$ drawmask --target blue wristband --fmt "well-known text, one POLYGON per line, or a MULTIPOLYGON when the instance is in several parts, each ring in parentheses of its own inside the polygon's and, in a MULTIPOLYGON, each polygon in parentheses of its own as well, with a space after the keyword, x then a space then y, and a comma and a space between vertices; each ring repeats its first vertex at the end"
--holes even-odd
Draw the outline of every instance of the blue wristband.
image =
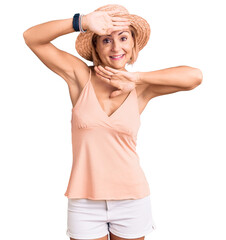
POLYGON ((73 27, 76 32, 80 31, 79 26, 79 19, 80 15, 81 14, 77 13, 73 16, 73 27))

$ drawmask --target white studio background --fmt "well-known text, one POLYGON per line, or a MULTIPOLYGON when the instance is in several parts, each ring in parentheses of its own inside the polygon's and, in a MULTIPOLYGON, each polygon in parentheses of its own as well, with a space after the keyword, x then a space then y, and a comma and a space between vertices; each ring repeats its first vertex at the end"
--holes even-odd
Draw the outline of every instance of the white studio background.
MULTIPOLYGON (((72 162, 71 133, 71 104, 67 85, 64 80, 47 68, 26 45, 23 38, 23 31, 35 25, 52 20, 72 18, 76 12, 87 14, 101 6, 112 3, 122 4, 132 13, 144 17, 151 25, 151 35, 148 44, 140 53, 137 61, 133 67, 128 67, 128 71, 152 71, 176 66, 185 65, 202 69, 204 82, 195 89, 157 97, 150 101, 141 116, 141 126, 138 136, 137 149, 142 167, 150 185, 153 214, 157 229, 144 239, 160 240, 167 239, 181 240, 200 239, 210 240, 214 239, 221 240, 226 239, 225 224, 226 209, 225 172, 226 155, 224 150, 226 129, 225 104, 226 100, 225 93, 226 84, 225 63, 225 25, 226 19, 223 1, 185 0, 121 1, 55 1, 45 0, 35 1, 22 0, 2 3, 0 19, 1 29, 1 70, 0 93, 1 114, 0 135, 1 146, 0 155, 0 187, 1 191, 0 218, 0 238, 5 240, 12 239, 34 240, 45 239, 66 240, 67 199, 64 195, 69 178, 72 162)), ((59 48, 81 58, 74 48, 77 32, 56 38, 53 43, 59 48)), ((93 64, 87 61, 88 65, 93 64)))

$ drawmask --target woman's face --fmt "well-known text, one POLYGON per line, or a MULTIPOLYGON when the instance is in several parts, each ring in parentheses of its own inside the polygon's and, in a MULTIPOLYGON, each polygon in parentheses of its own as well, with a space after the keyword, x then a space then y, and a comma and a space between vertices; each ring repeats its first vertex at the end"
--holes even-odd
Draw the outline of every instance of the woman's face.
POLYGON ((112 32, 111 35, 98 36, 96 46, 96 50, 99 56, 103 66, 107 66, 120 70, 125 70, 125 66, 126 64, 130 59, 132 55, 132 49, 134 46, 134 42, 130 29, 126 28, 127 29, 112 32))

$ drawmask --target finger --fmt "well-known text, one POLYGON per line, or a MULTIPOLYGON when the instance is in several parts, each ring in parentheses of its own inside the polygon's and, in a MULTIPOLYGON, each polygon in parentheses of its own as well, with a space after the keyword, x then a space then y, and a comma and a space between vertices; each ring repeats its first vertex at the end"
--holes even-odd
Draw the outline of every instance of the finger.
POLYGON ((112 72, 107 70, 100 65, 99 64, 98 69, 102 72, 107 76, 110 77, 112 77, 113 73, 112 72))
POLYGON ((96 71, 96 75, 97 75, 99 79, 103 80, 104 82, 109 84, 113 86, 114 87, 119 88, 119 84, 115 83, 117 82, 112 81, 109 79, 105 77, 104 77, 98 73, 96 71))
POLYGON ((121 94, 122 94, 122 90, 117 90, 113 91, 110 95, 110 98, 116 97, 117 96, 121 94))
POLYGON ((111 83, 110 79, 107 78, 103 76, 97 72, 96 73, 97 77, 105 82, 109 84, 111 84, 111 83))
POLYGON ((124 30, 129 30, 129 26, 127 25, 125 26, 114 26, 111 28, 111 32, 115 31, 124 30))
POLYGON ((119 17, 112 17, 112 19, 111 17, 112 21, 121 22, 128 22, 129 20, 130 19, 119 17))
POLYGON ((105 69, 115 74, 116 73, 120 72, 119 71, 115 69, 108 66, 105 66, 105 69))
POLYGON ((105 70, 102 66, 97 66, 99 67, 95 66, 94 68, 96 72, 100 74, 100 75, 109 79, 111 79, 111 77, 113 73, 110 72, 105 70))
POLYGON ((113 22, 113 25, 116 26, 128 26, 132 23, 128 22, 113 22))
POLYGON ((112 10, 110 11, 106 11, 107 14, 112 15, 119 13, 119 11, 117 10, 112 10))

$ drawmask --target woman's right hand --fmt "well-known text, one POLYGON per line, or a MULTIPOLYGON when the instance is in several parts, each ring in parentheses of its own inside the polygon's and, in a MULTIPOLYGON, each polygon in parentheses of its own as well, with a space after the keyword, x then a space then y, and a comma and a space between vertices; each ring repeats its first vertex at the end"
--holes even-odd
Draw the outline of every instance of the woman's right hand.
POLYGON ((82 21, 83 26, 82 24, 84 30, 87 29, 99 35, 99 36, 104 35, 109 35, 112 33, 111 32, 129 28, 130 23, 129 19, 121 17, 114 17, 110 15, 118 14, 116 13, 119 12, 114 10, 112 11, 95 11, 83 16, 82 21))

